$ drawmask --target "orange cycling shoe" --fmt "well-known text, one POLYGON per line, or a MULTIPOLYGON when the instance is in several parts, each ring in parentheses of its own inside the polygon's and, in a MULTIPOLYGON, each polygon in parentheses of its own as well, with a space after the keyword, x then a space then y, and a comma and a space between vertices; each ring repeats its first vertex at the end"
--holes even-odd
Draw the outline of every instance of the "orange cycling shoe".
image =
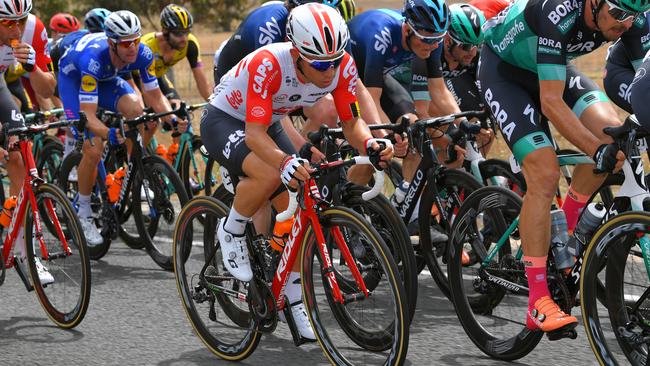
POLYGON ((527 319, 527 328, 531 330, 541 330, 544 332, 551 332, 562 329, 571 329, 578 325, 578 321, 576 317, 564 313, 554 301, 548 296, 544 296, 536 301, 532 309, 529 309, 527 319))

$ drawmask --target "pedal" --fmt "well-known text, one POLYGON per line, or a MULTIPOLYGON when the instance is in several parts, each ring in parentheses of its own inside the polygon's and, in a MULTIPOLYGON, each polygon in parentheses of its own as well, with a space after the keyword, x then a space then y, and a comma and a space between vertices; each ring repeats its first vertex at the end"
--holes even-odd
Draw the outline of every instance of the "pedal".
POLYGON ((575 328, 577 324, 570 324, 564 327, 563 327, 551 332, 545 333, 550 341, 554 341, 566 338, 573 339, 577 339, 577 332, 575 328))

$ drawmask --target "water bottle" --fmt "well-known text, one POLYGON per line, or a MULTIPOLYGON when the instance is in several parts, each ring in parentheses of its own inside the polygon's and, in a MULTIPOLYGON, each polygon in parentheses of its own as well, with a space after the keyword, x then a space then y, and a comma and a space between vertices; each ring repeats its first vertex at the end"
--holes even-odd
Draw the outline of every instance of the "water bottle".
POLYGON ((571 267, 574 263, 573 255, 568 250, 569 235, 568 234, 566 217, 564 211, 560 209, 555 209, 551 211, 551 245, 556 266, 557 269, 562 270, 571 267))
POLYGON ((569 248, 569 252, 576 257, 582 252, 582 247, 588 243, 596 229, 598 228, 606 214, 606 209, 602 203, 598 202, 599 203, 591 203, 586 206, 574 231, 574 234, 570 241, 569 248))
POLYGON ((396 188, 394 193, 391 198, 391 203, 396 207, 400 205, 404 200, 408 191, 408 189, 410 185, 410 183, 405 181, 402 181, 396 188))

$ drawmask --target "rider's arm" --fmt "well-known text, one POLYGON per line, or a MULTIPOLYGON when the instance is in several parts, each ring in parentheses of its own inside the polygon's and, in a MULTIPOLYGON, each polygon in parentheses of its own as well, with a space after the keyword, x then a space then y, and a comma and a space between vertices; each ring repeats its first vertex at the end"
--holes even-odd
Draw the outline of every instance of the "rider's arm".
POLYGON ((203 63, 200 57, 200 47, 198 41, 191 33, 188 40, 187 58, 191 68, 193 76, 197 85, 199 92, 203 98, 203 99, 207 101, 212 92, 203 68, 203 63))
POLYGON ((52 62, 47 49, 47 32, 44 26, 40 20, 36 17, 35 22, 35 27, 31 45, 36 53, 36 64, 33 71, 29 73, 30 82, 35 93, 44 98, 48 98, 54 95, 54 93, 56 86, 56 81, 54 73, 52 72, 53 68, 52 62))
MULTIPOLYGON (((171 111, 172 108, 167 98, 162 93, 159 87, 155 72, 155 66, 153 63, 153 54, 147 46, 142 44, 141 43, 137 61, 136 61, 140 76, 143 90, 142 96, 145 104, 153 108, 156 113, 161 113, 171 111)), ((170 115, 162 118, 163 121, 171 125, 174 115, 170 115)))
POLYGON ((34 90, 37 95, 43 98, 49 98, 54 95, 54 91, 56 87, 56 80, 53 73, 48 71, 46 72, 37 67, 35 67, 33 71, 29 73, 30 81, 32 86, 34 90))
MULTIPOLYGON (((431 99, 429 106, 429 115, 434 117, 461 112, 452 94, 447 88, 442 75, 442 66, 441 61, 443 48, 439 43, 439 47, 432 52, 430 56, 426 61, 427 78, 428 82, 428 88, 431 99)), ((460 123, 460 121, 455 122, 460 123)))
POLYGON ((634 68, 635 72, 640 67, 648 50, 648 39, 650 39, 650 31, 647 17, 644 15, 636 18, 631 28, 620 37, 626 54, 629 58, 630 62, 634 68))

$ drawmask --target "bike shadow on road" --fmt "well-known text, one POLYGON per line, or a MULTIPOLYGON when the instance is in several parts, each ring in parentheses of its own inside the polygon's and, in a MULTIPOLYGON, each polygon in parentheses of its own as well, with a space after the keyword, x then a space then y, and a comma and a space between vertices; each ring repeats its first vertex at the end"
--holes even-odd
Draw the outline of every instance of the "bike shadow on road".
POLYGON ((3 346, 18 346, 28 344, 40 343, 47 344, 57 344, 75 342, 85 337, 84 333, 75 329, 63 330, 54 325, 41 325, 35 324, 40 322, 47 321, 47 318, 41 317, 16 316, 8 319, 0 320, 0 349, 10 349, 3 346))

